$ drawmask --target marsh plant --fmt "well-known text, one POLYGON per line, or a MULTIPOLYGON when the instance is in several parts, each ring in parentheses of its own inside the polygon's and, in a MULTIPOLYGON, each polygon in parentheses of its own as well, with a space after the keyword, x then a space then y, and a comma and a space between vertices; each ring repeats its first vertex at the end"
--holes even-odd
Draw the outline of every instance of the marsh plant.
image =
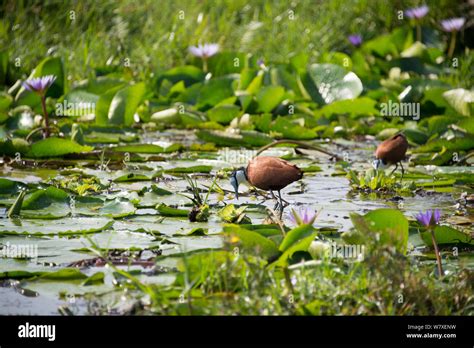
POLYGON ((28 79, 23 83, 23 87, 27 90, 36 94, 40 97, 42 110, 44 119, 44 123, 43 133, 45 138, 49 137, 50 133, 49 117, 46 106, 46 94, 49 88, 56 80, 56 76, 52 75, 46 75, 48 76, 37 77, 28 79))

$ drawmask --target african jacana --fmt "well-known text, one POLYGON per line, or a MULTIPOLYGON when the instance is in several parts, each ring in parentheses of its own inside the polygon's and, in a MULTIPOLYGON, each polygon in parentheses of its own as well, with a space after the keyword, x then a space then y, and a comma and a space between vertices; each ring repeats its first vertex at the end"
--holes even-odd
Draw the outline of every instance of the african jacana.
POLYGON ((252 159, 248 164, 246 168, 239 168, 232 173, 230 181, 235 191, 236 198, 238 199, 238 188, 241 183, 247 182, 253 186, 262 190, 269 191, 274 198, 273 190, 278 192, 279 199, 274 209, 275 209, 279 206, 281 213, 284 207, 281 195, 281 190, 290 184, 301 179, 304 173, 295 165, 277 157, 263 156, 259 156, 252 159))
POLYGON ((399 133, 382 142, 377 148, 375 154, 376 160, 373 161, 373 166, 376 170, 379 168, 383 168, 389 165, 395 164, 395 167, 391 174, 398 168, 398 164, 400 164, 402 173, 402 179, 404 174, 404 169, 401 161, 405 158, 406 152, 408 148, 408 143, 406 138, 403 134, 399 133))

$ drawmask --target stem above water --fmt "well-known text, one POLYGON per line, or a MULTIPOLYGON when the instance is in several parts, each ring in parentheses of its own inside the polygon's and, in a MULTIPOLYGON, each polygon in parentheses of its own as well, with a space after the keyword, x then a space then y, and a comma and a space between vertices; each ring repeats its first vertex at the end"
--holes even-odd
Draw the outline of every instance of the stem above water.
POLYGON ((432 242, 434 247, 437 263, 439 275, 440 277, 444 275, 442 267, 442 263, 441 258, 435 236, 433 227, 430 229, 432 240, 432 242))
POLYGON ((450 44, 448 52, 448 57, 451 58, 452 58, 454 51, 456 43, 456 31, 453 31, 451 37, 450 44))
POLYGON ((41 95, 40 98, 41 98, 41 102, 44 119, 45 123, 44 138, 48 138, 50 134, 49 127, 49 120, 47 111, 46 106, 45 99, 45 95, 41 95))

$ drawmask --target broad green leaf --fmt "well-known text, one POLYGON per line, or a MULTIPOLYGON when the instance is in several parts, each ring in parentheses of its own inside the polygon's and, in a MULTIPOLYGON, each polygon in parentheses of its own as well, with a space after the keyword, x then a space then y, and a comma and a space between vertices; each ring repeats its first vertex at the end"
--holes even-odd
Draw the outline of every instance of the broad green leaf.
POLYGON ((474 92, 461 88, 457 88, 459 89, 450 90, 443 93, 443 96, 450 105, 459 113, 464 116, 470 116, 473 114, 474 100, 474 92))
POLYGON ((168 206, 162 203, 156 207, 156 209, 160 214, 160 215, 172 217, 186 217, 189 215, 189 211, 184 209, 179 209, 171 207, 168 206))
POLYGON ((228 223, 243 224, 247 224, 251 223, 250 219, 245 215, 246 206, 243 206, 239 208, 234 208, 236 207, 232 204, 228 204, 217 213, 219 217, 228 223))
POLYGON ((242 112, 239 106, 233 105, 219 105, 207 111, 209 120, 223 124, 228 124, 236 117, 240 116, 242 112))
POLYGON ((252 253, 266 259, 270 259, 280 254, 278 249, 274 242, 267 238, 256 232, 250 231, 236 225, 226 225, 224 228, 224 233, 230 236, 231 243, 238 244, 243 251, 252 253))
POLYGON ((290 248, 292 246, 299 241, 313 234, 315 230, 313 226, 309 224, 305 224, 300 226, 296 227, 288 232, 279 247, 279 250, 283 252, 290 248))
POLYGON ((203 84, 199 91, 197 99, 197 108, 201 110, 207 108, 212 107, 216 105, 223 100, 232 96, 234 96, 234 91, 232 86, 234 79, 233 77, 227 75, 210 80, 203 84))
POLYGON ((79 153, 92 151, 94 147, 87 146, 83 146, 69 139, 51 137, 32 144, 30 149, 26 156, 35 158, 52 157, 57 157, 73 153, 79 153))
POLYGON ((194 66, 188 66, 182 66, 173 68, 167 71, 162 75, 160 77, 158 81, 158 85, 162 83, 163 80, 168 80, 175 84, 181 81, 183 81, 186 87, 187 87, 195 83, 200 82, 204 80, 205 74, 202 70, 194 66))
MULTIPOLYGON (((437 244, 467 244, 474 245, 474 235, 467 232, 460 231, 456 229, 449 226, 443 225, 436 226, 434 231, 437 244)), ((420 234, 422 239, 425 244, 431 247, 433 246, 431 232, 427 230, 420 230, 420 234)))
POLYGON ((329 117, 333 115, 349 115, 350 117, 361 116, 377 116, 381 114, 377 106, 377 102, 371 98, 365 97, 360 97, 360 98, 345 100, 336 101, 328 105, 323 106, 322 108, 315 111, 315 114, 319 116, 319 115, 329 117))
POLYGON ((196 134, 199 138, 207 142, 213 143, 217 145, 224 146, 246 146, 259 147, 268 144, 274 140, 271 137, 265 134, 254 131, 241 131, 238 133, 234 133, 223 131, 217 131, 199 130, 196 134))
POLYGON ((259 90, 256 96, 256 99, 258 103, 258 111, 264 113, 271 112, 283 99, 285 95, 285 91, 283 87, 279 86, 265 86, 259 90))
POLYGON ((339 66, 331 64, 314 64, 309 66, 307 71, 303 76, 303 84, 307 92, 316 103, 324 105, 340 100, 351 99, 357 98, 361 93, 363 89, 362 83, 355 73, 346 71, 345 69, 339 66))
POLYGON ((55 107, 55 114, 58 116, 80 116, 87 115, 91 113, 95 115, 96 111, 96 105, 99 99, 99 95, 94 94, 87 92, 83 90, 73 90, 68 93, 59 99, 55 107))
POLYGON ((404 215, 399 210, 382 208, 371 211, 365 215, 361 216, 355 213, 351 214, 351 219, 358 232, 364 235, 363 238, 374 238, 374 236, 366 235, 368 231, 371 234, 379 234, 380 238, 379 242, 382 244, 387 244, 395 247, 402 253, 406 253, 408 238, 408 221, 404 215))
POLYGON ((102 218, 88 218, 71 217, 54 220, 37 220, 21 219, 20 221, 7 219, 0 220, 0 235, 13 235, 17 234, 34 235, 57 235, 61 236, 72 235, 79 235, 100 232, 107 229, 112 226, 114 222, 108 219, 102 218))
POLYGON ((182 167, 177 167, 164 170, 165 173, 170 174, 175 174, 194 173, 209 173, 211 172, 213 168, 212 166, 204 165, 196 165, 198 166, 182 167))
POLYGON ((134 122, 134 115, 145 93, 145 83, 137 83, 137 84, 125 87, 117 91, 110 104, 108 115, 108 124, 131 126, 134 122))

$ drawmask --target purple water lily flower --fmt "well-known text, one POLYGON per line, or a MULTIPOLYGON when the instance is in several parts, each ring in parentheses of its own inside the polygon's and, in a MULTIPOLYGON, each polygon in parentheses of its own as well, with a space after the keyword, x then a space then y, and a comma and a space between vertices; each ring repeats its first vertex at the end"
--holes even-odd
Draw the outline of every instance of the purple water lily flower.
POLYGON ((52 75, 46 75, 48 76, 44 76, 35 78, 31 78, 22 83, 23 87, 29 91, 37 93, 41 95, 45 94, 46 90, 53 84, 56 79, 56 76, 52 75))
POLYGON ((414 8, 411 8, 405 11, 405 15, 409 18, 414 19, 420 19, 424 17, 429 11, 429 7, 425 5, 422 5, 422 6, 414 8))
POLYGON ((419 222, 426 227, 432 226, 436 225, 439 221, 441 216, 440 212, 437 208, 434 212, 432 210, 428 210, 424 213, 420 212, 416 217, 419 222))
POLYGON ((292 209, 291 208, 291 213, 287 213, 287 220, 293 225, 309 224, 313 224, 315 219, 316 219, 317 215, 316 211, 307 206, 297 208, 296 210, 292 209))
POLYGON ((349 42, 354 46, 357 47, 361 45, 363 40, 361 35, 357 34, 352 34, 354 35, 349 35, 348 38, 349 42))
POLYGON ((465 18, 461 17, 462 18, 452 18, 444 20, 441 21, 441 25, 443 30, 447 32, 456 32, 460 30, 463 26, 465 23, 465 18))
POLYGON ((200 44, 197 46, 190 46, 189 48, 189 52, 195 56, 204 59, 206 59, 214 55, 218 52, 219 48, 219 45, 214 43, 210 43, 212 44, 206 44, 202 45, 200 44))

